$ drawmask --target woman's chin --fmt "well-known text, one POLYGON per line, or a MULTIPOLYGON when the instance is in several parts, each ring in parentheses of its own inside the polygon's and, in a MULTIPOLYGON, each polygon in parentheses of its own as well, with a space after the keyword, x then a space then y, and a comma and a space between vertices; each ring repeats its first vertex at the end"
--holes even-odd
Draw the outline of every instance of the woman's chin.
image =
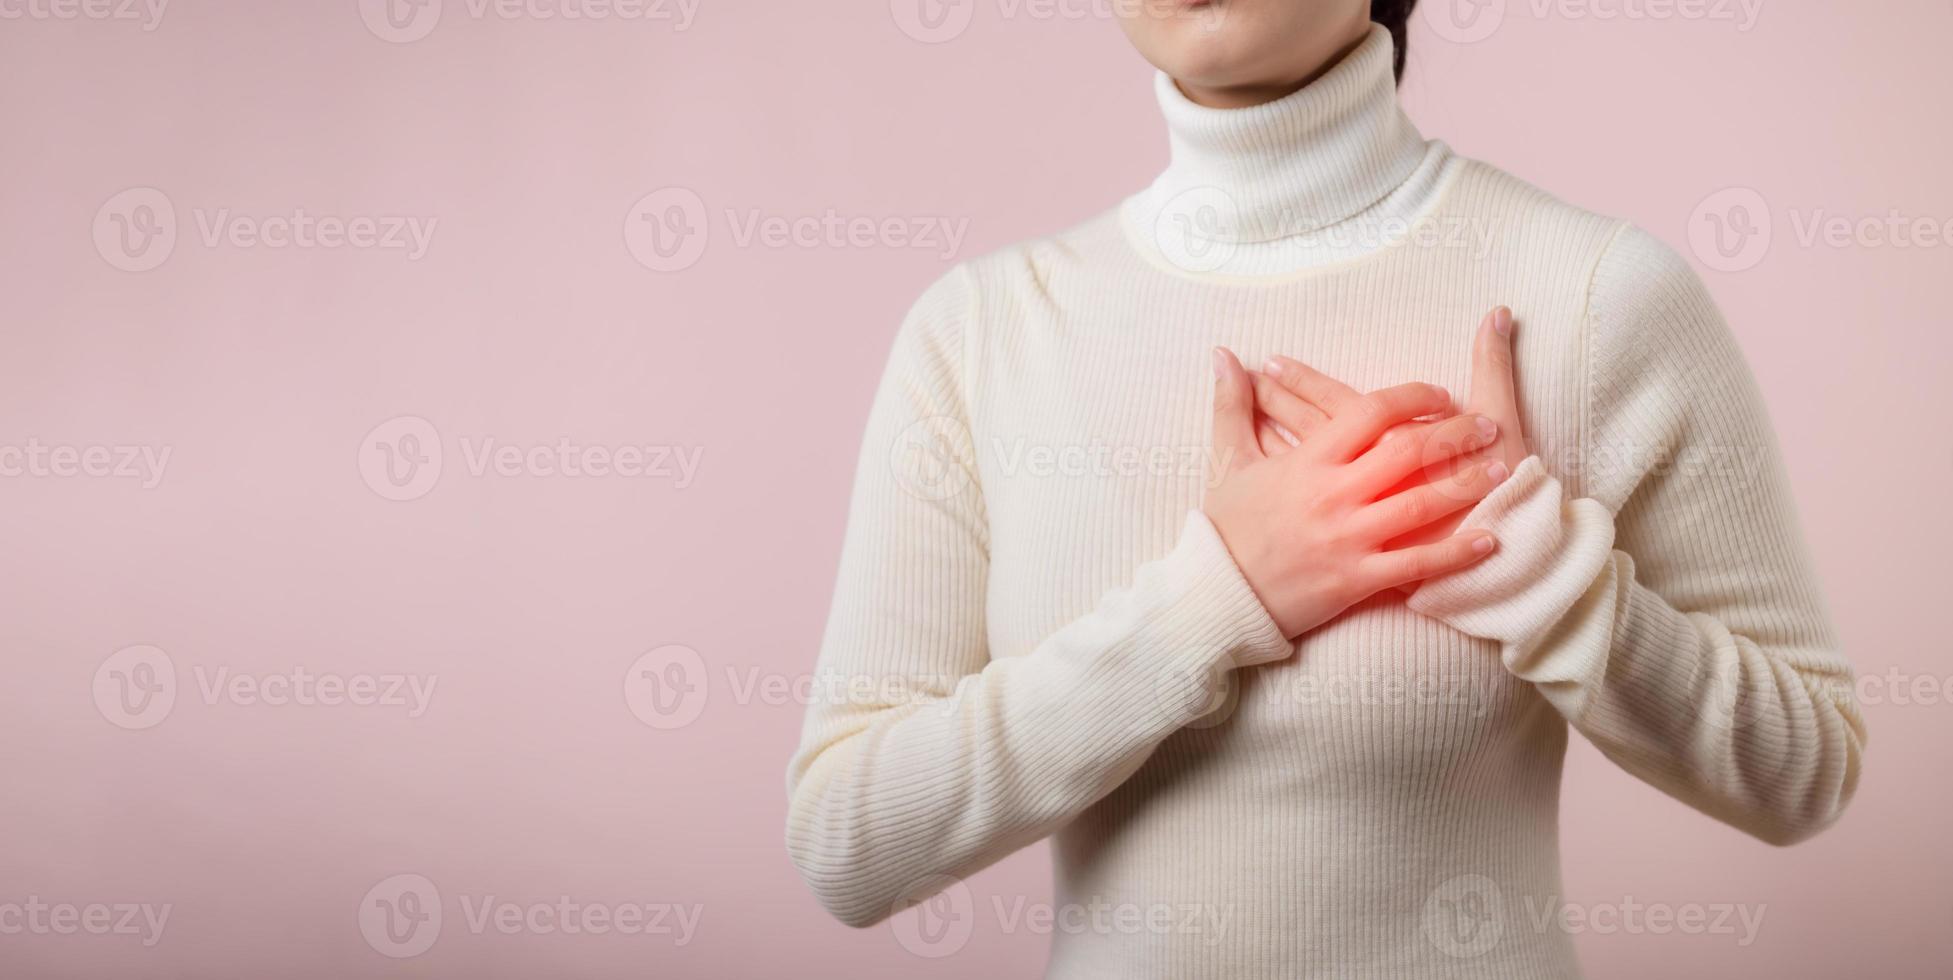
POLYGON ((1255 85, 1254 59, 1248 45, 1240 39, 1219 35, 1188 36, 1174 45, 1170 55, 1156 59, 1154 63, 1177 81, 1209 89, 1225 89, 1255 85))

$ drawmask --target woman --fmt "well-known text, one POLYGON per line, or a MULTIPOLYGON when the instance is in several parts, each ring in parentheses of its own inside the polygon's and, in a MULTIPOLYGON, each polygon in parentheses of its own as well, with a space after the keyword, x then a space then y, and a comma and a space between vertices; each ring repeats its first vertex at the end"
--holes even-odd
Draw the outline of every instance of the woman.
POLYGON ((1689 266, 1643 231, 1572 208, 1416 133, 1394 97, 1411 2, 1216 0, 1120 9, 1131 40, 1155 66, 1173 161, 1153 186, 1082 227, 967 264, 928 290, 902 329, 872 412, 820 674, 838 694, 813 706, 790 775, 789 851, 821 901, 844 922, 867 926, 1038 839, 1053 838, 1060 908, 1132 909, 1128 925, 1057 930, 1051 977, 1565 977, 1578 973, 1568 937, 1531 914, 1560 896, 1556 833, 1558 784, 1569 725, 1635 776, 1712 816, 1777 845, 1803 840, 1835 820, 1855 790, 1864 733, 1760 401, 1736 346, 1689 266), (1226 926, 1192 931, 1165 910, 1191 908, 1226 926), (1434 384, 1471 387, 1464 416, 1434 384))

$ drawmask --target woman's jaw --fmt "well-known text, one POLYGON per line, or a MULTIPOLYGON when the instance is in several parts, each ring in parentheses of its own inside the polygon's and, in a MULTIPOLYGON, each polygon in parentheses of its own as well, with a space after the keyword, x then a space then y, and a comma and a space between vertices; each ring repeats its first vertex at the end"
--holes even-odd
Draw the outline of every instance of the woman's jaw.
POLYGON ((1368 0, 1124 0, 1113 5, 1131 42, 1144 58, 1174 79, 1190 101, 1216 108, 1239 108, 1265 103, 1293 93, 1326 71, 1363 41, 1369 29, 1368 0))

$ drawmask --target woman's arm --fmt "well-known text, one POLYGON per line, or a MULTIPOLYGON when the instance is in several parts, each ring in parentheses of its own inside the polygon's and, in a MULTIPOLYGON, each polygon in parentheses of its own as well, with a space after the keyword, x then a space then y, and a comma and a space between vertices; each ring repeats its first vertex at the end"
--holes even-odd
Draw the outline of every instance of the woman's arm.
POLYGON ((1789 844, 1810 836, 1836 820, 1855 790, 1866 731, 1800 532, 1794 504, 1764 408, 1739 350, 1696 275, 1673 251, 1639 230, 1625 229, 1597 266, 1590 299, 1585 435, 1577 457, 1586 495, 1574 500, 1537 457, 1528 460, 1465 520, 1499 535, 1501 552, 1479 566, 1425 583, 1410 600, 1413 609, 1500 644, 1509 670, 1533 683, 1567 720, 1624 769, 1699 809, 1773 844, 1789 844))
POLYGON ((1377 500, 1423 462, 1481 448, 1497 434, 1478 417, 1464 417, 1369 451, 1382 430, 1447 404, 1443 390, 1412 384, 1370 395, 1346 421, 1324 429, 1316 447, 1267 460, 1255 445, 1251 382, 1231 355, 1217 352, 1215 440, 1230 464, 1170 553, 1138 568, 1131 583, 1024 655, 992 661, 985 641, 988 525, 972 449, 962 370, 972 295, 960 272, 929 290, 905 323, 871 411, 833 605, 799 750, 789 768, 788 850, 822 903, 845 923, 871 925, 951 877, 967 875, 1057 829, 1126 780, 1167 736, 1197 718, 1223 694, 1228 670, 1288 657, 1295 636, 1376 592, 1479 561, 1493 546, 1485 531, 1389 552, 1382 544, 1427 519, 1467 508, 1493 489, 1484 467, 1463 468, 1455 482, 1377 500))
POLYGON ((873 406, 858 470, 836 592, 799 750, 790 765, 788 843, 792 858, 824 906, 844 922, 861 927, 885 919, 920 884, 937 875, 965 876, 1046 835, 1123 782, 1165 737, 1195 718, 1232 667, 1278 660, 1293 651, 1207 521, 1192 513, 1173 552, 1139 570, 1130 589, 1107 596, 1095 611, 1054 634, 1030 655, 990 661, 985 622, 988 533, 963 402, 962 357, 970 305, 969 285, 959 270, 923 296, 901 331, 873 406))

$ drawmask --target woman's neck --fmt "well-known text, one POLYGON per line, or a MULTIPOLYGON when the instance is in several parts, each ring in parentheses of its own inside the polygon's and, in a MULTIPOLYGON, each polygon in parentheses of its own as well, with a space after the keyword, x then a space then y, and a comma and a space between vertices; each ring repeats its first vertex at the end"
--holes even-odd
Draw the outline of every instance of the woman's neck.
POLYGON ((1309 83, 1281 97, 1244 108, 1217 108, 1197 103, 1164 73, 1156 76, 1156 91, 1167 126, 1171 151, 1170 167, 1128 209, 1136 231, 1171 261, 1189 271, 1253 274, 1281 272, 1361 252, 1366 240, 1323 241, 1327 233, 1354 220, 1403 224, 1427 204, 1446 151, 1427 144, 1396 102, 1393 46, 1387 30, 1373 26, 1350 52, 1309 83), (1225 255, 1229 269, 1214 264, 1225 255))

